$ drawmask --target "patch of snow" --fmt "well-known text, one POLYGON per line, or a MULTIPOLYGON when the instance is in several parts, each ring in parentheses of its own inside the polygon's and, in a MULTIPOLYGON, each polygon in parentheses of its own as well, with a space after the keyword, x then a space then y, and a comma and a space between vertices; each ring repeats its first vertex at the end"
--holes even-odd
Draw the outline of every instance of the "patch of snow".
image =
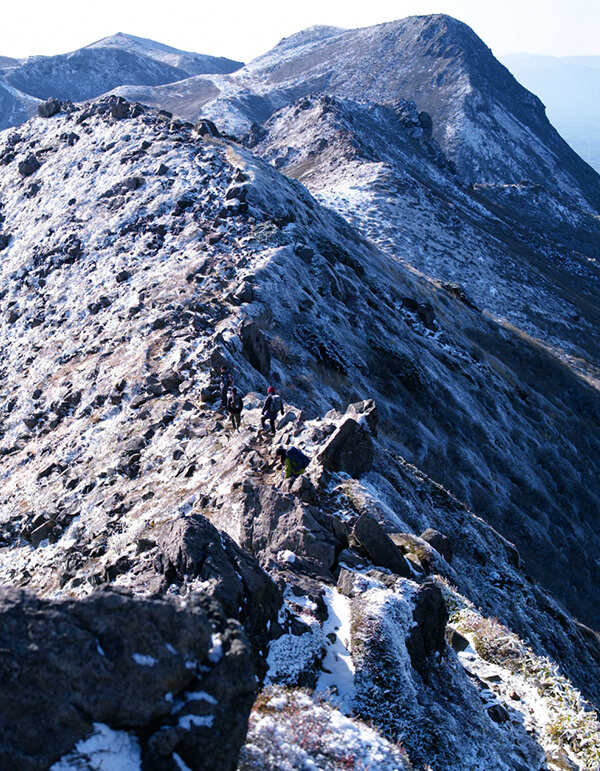
POLYGON ((217 705, 218 701, 211 695, 203 691, 198 691, 196 692, 192 692, 186 693, 186 701, 199 700, 205 701, 213 705, 217 705))
POLYGON ((188 767, 177 753, 172 753, 172 757, 177 766, 180 770, 181 771, 190 771, 192 770, 188 767))
POLYGON ((139 665, 149 667, 155 666, 159 661, 152 656, 135 653, 132 656, 133 660, 139 665))
POLYGON ((179 718, 178 725, 185 730, 190 730, 192 726, 212 727, 214 720, 214 715, 206 716, 201 716, 193 714, 188 714, 179 718))
POLYGON ((208 656, 209 660, 214 664, 218 663, 221 659, 223 655, 223 646, 222 639, 220 634, 216 633, 211 635, 211 647, 209 651, 208 656))
POLYGON ((141 771, 141 752, 136 737, 124 731, 116 731, 104 724, 94 723, 92 735, 86 739, 79 742, 73 751, 50 767, 50 771, 141 771))
POLYGON ((297 558, 295 554, 289 550, 285 549, 287 550, 282 550, 277 553, 277 558, 278 562, 282 563, 286 563, 293 564, 297 558))
POLYGON ((340 710, 346 714, 351 712, 354 693, 354 677, 355 669, 352 661, 351 648, 351 605, 350 600, 335 589, 328 587, 325 592, 325 600, 328 610, 328 616, 323 626, 323 633, 328 640, 334 637, 334 641, 329 646, 322 664, 321 673, 317 682, 316 692, 326 692, 334 702, 339 705, 340 710))

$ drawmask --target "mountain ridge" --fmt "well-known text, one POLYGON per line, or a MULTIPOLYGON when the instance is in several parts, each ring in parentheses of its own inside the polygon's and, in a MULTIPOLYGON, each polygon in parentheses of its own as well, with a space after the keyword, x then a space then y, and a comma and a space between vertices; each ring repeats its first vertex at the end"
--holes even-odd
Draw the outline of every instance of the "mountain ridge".
MULTIPOLYGON (((592 207, 594 185, 564 151, 510 112, 520 94, 543 117, 543 108, 503 71, 476 86, 469 69, 492 55, 464 26, 439 16, 363 30, 312 29, 234 75, 198 75, 170 85, 121 88, 162 100, 156 108, 112 94, 79 104, 55 99, 41 104, 36 117, 0 135, 0 476, 0 762, 55 771, 90 771, 107 763, 137 771, 321 767, 334 771, 376 763, 384 771, 546 771, 563 768, 591 771, 600 761, 599 502, 600 498, 600 222, 592 207), (444 127, 419 103, 395 93, 383 103, 327 92, 333 50, 345 44, 348 63, 363 50, 393 66, 405 30, 417 34, 422 66, 433 60, 440 104, 462 90, 465 100, 444 127), (438 140, 452 126, 463 128, 464 150, 483 171, 474 182, 438 140), (228 367, 244 404, 238 431, 227 413, 223 369, 228 367), (286 477, 277 450, 303 451, 309 464, 297 477, 286 477), (551 184, 507 178, 528 164, 556 170, 551 184), (283 404, 270 432, 262 410, 270 386, 283 404), (196 123, 165 111, 165 93, 175 108, 185 103, 196 123), (493 153, 516 149, 501 171, 493 153), (245 136, 230 129, 260 116, 245 136), (469 120, 493 148, 468 135, 469 120), (494 84, 507 82, 508 93, 490 97, 494 84), (466 36, 462 55, 452 46, 466 36)), ((348 91, 362 89, 370 71, 348 70, 348 91)))

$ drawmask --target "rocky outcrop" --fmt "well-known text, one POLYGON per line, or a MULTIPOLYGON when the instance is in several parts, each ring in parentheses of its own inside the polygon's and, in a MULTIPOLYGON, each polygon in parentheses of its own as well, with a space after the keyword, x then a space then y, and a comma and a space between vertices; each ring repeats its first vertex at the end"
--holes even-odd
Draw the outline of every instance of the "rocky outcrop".
POLYGON ((143 599, 109 591, 98 592, 83 600, 45 601, 25 592, 4 588, 0 592, 0 766, 21 771, 42 771, 72 749, 76 743, 91 733, 93 722, 136 731, 150 768, 175 769, 174 751, 192 769, 233 769, 245 733, 255 687, 250 647, 238 623, 227 620, 217 602, 197 593, 185 599, 143 599), (188 690, 208 694, 204 700, 177 700, 188 690))
POLYGON ((445 631, 448 618, 448 612, 439 586, 429 580, 420 586, 415 596, 413 616, 415 623, 407 640, 407 646, 413 667, 418 671, 423 671, 429 657, 435 653, 442 653, 445 648, 445 631))
POLYGON ((388 535, 373 517, 367 514, 362 514, 356 521, 352 530, 352 535, 365 550, 369 558, 375 565, 387 568, 398 575, 409 578, 412 574, 410 567, 402 554, 388 535))
POLYGON ((264 567, 274 563, 283 557, 296 570, 331 581, 331 570, 335 563, 337 555, 345 545, 346 534, 343 525, 314 506, 304 503, 293 495, 282 495, 278 490, 271 488, 255 488, 248 484, 245 488, 245 509, 242 522, 241 546, 254 554, 264 567))
POLYGON ((271 356, 268 344, 258 325, 253 321, 245 321, 240 328, 240 335, 243 351, 245 356, 253 367, 264 376, 269 376, 271 361, 271 356))
POLYGON ((176 518, 163 529, 158 539, 157 567, 169 584, 174 583, 187 587, 194 587, 194 581, 201 582, 203 589, 221 603, 226 613, 243 624, 253 643, 257 668, 264 669, 264 659, 258 653, 266 651, 269 639, 268 630, 277 620, 278 611, 282 603, 281 593, 269 576, 263 571, 256 559, 242 549, 226 534, 219 531, 202 515, 195 513, 176 518))
POLYGON ((356 478, 371 469, 374 457, 373 441, 367 428, 348 416, 328 440, 318 456, 318 460, 331 471, 343 471, 356 478))

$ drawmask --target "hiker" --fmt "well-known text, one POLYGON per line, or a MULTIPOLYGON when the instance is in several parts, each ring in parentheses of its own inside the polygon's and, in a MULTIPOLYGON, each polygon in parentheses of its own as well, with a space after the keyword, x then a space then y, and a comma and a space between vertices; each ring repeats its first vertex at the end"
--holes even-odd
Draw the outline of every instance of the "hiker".
POLYGON ((221 406, 225 411, 228 406, 228 393, 234 382, 233 375, 226 365, 221 365, 220 386, 221 406))
POLYGON ((286 450, 284 447, 279 447, 276 451, 276 455, 284 469, 284 480, 293 477, 298 477, 303 473, 310 462, 310 458, 297 448, 291 447, 286 450))
POLYGON ((227 405, 234 430, 238 430, 240 428, 241 420, 241 413, 243 409, 243 401, 241 396, 239 395, 238 390, 235 386, 232 386, 227 405))
POLYGON ((275 420, 280 411, 283 415, 284 409, 282 397, 277 395, 274 386, 269 386, 267 390, 267 395, 262 409, 261 422, 263 430, 266 430, 266 422, 270 422, 271 433, 275 435, 275 420))

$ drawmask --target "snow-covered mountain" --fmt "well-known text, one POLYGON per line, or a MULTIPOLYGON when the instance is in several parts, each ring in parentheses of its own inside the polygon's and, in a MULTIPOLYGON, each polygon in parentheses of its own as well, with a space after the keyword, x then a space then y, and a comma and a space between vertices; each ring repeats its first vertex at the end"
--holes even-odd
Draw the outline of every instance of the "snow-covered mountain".
POLYGON ((0 103, 0 128, 19 124, 32 114, 30 106, 34 99, 43 100, 53 97, 62 100, 80 101, 92 98, 127 84, 154 86, 179 81, 200 73, 230 73, 243 65, 228 59, 181 51, 153 41, 129 35, 118 33, 70 53, 47 57, 38 56, 23 60, 2 58, 0 88, 11 91, 12 102, 8 103, 7 98, 0 103))
MULTIPOLYGON (((306 768, 464 771, 593 771, 600 761, 600 561, 600 384, 597 177, 581 170, 543 122, 530 94, 534 118, 514 107, 525 91, 490 64, 499 94, 477 73, 492 110, 484 121, 455 83, 487 50, 457 23, 436 15, 352 32, 318 27, 291 37, 238 73, 194 76, 176 84, 136 89, 158 99, 160 110, 114 96, 76 105, 55 100, 41 105, 38 116, 0 135, 0 475, 0 767, 20 769, 161 771, 306 768), (403 79, 399 44, 409 27, 439 74, 437 114, 374 80, 358 95, 331 66, 333 51, 348 66, 346 77, 360 77, 359 62, 380 59, 403 79), (481 176, 474 183, 460 163, 461 143, 444 144, 448 126, 483 125, 501 115, 490 153, 463 134, 481 176), (241 429, 235 432, 218 398, 221 366, 229 366, 244 402, 241 429), (303 474, 285 481, 274 450, 294 446, 311 459, 303 474), (270 384, 283 398, 274 436, 261 428, 261 409, 270 384), (554 184, 508 180, 521 154, 541 177, 552 167, 554 184), (221 121, 187 123, 164 110, 192 104, 221 121), (225 135, 253 118, 256 122, 242 139, 225 135), (503 143, 508 157, 503 167, 489 161, 503 143), (452 97, 461 103, 453 117, 441 103, 452 97)), ((138 38, 116 36, 117 47, 154 49, 160 66, 178 67, 177 53, 138 38)))
POLYGON ((371 103, 389 103, 401 98, 411 101, 433 118, 434 136, 467 182, 514 184, 526 180, 571 196, 578 204, 600 210, 597 174, 575 154, 550 124, 539 99, 520 85, 469 27, 449 17, 438 15, 411 17, 399 21, 356 30, 316 27, 289 38, 229 77, 198 77, 181 84, 153 89, 125 88, 118 93, 159 106, 167 102, 171 111, 191 121, 198 117, 198 109, 235 135, 243 135, 253 122, 263 123, 273 112, 303 96, 319 93, 371 103))
POLYGON ((600 173, 600 132, 598 128, 600 121, 600 105, 597 96, 600 91, 600 57, 586 56, 556 57, 526 54, 515 54, 502 57, 502 61, 525 87, 540 97, 546 108, 549 119, 573 149, 593 167, 600 173))

